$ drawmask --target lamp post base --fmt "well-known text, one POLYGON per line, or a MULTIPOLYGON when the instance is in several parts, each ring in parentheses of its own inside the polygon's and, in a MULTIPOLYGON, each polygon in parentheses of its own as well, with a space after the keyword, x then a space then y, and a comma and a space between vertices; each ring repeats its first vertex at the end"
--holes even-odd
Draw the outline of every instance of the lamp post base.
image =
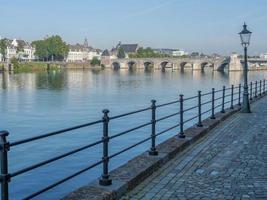
POLYGON ((243 96, 243 104, 241 110, 242 113, 251 113, 250 105, 248 93, 245 93, 243 96))

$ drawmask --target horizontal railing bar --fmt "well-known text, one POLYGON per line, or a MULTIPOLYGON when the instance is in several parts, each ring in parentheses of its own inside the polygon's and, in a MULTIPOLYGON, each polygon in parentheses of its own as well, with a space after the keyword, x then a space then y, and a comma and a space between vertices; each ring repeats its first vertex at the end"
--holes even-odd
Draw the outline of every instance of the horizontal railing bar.
POLYGON ((192 110, 199 107, 197 106, 199 105, 195 106, 185 109, 183 112, 188 112, 186 111, 192 110))
POLYGON ((10 174, 11 177, 15 177, 16 176, 27 172, 42 166, 58 160, 70 155, 77 153, 81 151, 97 145, 102 143, 103 141, 104 140, 100 140, 98 141, 73 150, 63 154, 47 160, 41 162, 25 168, 17 171, 13 173, 10 174))
POLYGON ((198 117, 198 115, 196 116, 191 118, 183 122, 183 124, 184 124, 198 117))
POLYGON ((194 96, 182 99, 185 101, 193 99, 198 97, 198 95, 196 96, 194 96))
POLYGON ((211 103, 213 101, 211 100, 206 102, 205 102, 200 105, 205 105, 211 103))
POLYGON ((48 186, 43 189, 40 190, 22 199, 27 200, 32 199, 32 198, 37 196, 57 186, 58 185, 59 185, 83 173, 84 172, 88 171, 88 170, 97 166, 103 162, 102 160, 101 160, 77 172, 72 174, 72 175, 69 176, 56 182, 55 183, 48 186))
POLYGON ((157 122, 170 118, 179 114, 180 114, 180 112, 176 112, 176 113, 171 114, 160 118, 155 121, 157 122))
POLYGON ((224 90, 222 89, 218 90, 216 90, 215 93, 222 92, 224 90))
POLYGON ((237 98, 233 99, 233 101, 235 101, 239 99, 240 98, 237 98))
POLYGON ((205 96, 213 94, 211 93, 213 92, 209 92, 201 94, 201 96, 205 96))
POLYGON ((211 111, 213 109, 210 109, 206 111, 201 113, 202 115, 207 113, 211 111))
POLYGON ((155 135, 158 136, 171 130, 179 126, 180 126, 180 122, 179 124, 175 125, 160 132, 155 135))
POLYGON ((110 120, 117 119, 122 117, 127 116, 138 113, 146 111, 151 109, 151 107, 147 107, 149 108, 146 108, 134 111, 122 114, 110 117, 109 118, 110 120))
POLYGON ((226 95, 224 96, 227 97, 231 96, 231 94, 230 94, 226 95))
POLYGON ((218 97, 213 100, 215 101, 219 100, 223 98, 223 96, 219 97, 218 97))
POLYGON ((157 108, 162 107, 169 105, 176 104, 174 103, 179 103, 179 100, 175 100, 177 101, 174 101, 162 104, 156 105, 157 108))
POLYGON ((227 104, 231 102, 231 100, 227 101, 224 103, 227 104))
POLYGON ((26 143, 37 140, 52 136, 57 135, 62 133, 67 132, 78 129, 90 126, 101 123, 102 121, 103 123, 103 120, 100 120, 96 121, 80 125, 69 128, 64 129, 56 131, 41 135, 32 137, 30 138, 28 138, 13 142, 10 143, 10 146, 14 146, 26 143))
POLYGON ((216 106, 213 108, 215 109, 222 106, 222 104, 220 104, 216 106))
POLYGON ((151 136, 147 138, 140 141, 141 142, 135 143, 135 144, 128 147, 118 152, 113 154, 110 156, 109 155, 109 159, 110 159, 124 152, 129 150, 134 147, 146 142, 147 141, 151 139, 151 136))
POLYGON ((136 130, 137 130, 144 127, 149 125, 153 123, 149 122, 144 124, 143 124, 133 128, 129 129, 125 131, 123 131, 117 134, 110 136, 109 139, 114 139, 115 138, 123 135, 133 131, 136 130))

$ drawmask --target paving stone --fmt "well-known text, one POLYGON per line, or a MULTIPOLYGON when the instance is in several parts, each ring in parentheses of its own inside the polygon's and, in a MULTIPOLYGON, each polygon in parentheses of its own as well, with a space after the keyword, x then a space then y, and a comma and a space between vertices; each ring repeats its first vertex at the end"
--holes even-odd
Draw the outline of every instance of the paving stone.
POLYGON ((252 104, 252 114, 239 113, 235 114, 227 119, 212 130, 197 142, 168 162, 165 167, 161 168, 145 181, 125 195, 133 200, 138 196, 138 199, 159 199, 163 200, 176 199, 180 200, 191 199, 213 199, 217 200, 221 199, 232 200, 237 199, 242 200, 253 199, 267 199, 267 98, 263 98, 252 104))

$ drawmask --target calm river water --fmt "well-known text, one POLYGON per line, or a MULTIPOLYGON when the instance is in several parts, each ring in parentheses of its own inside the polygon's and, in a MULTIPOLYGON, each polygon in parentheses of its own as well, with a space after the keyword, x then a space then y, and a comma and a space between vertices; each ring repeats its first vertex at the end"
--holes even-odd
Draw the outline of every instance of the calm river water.
MULTIPOLYGON (((156 99, 160 103, 176 100, 181 93, 187 97, 197 95, 197 89, 207 93, 213 87, 219 89, 224 85, 239 84, 243 77, 241 72, 213 72, 208 70, 204 72, 187 70, 183 72, 166 70, 166 72, 157 71, 151 72, 138 71, 134 72, 105 70, 101 71, 69 71, 60 72, 26 73, 14 74, 0 73, 0 128, 10 131, 9 142, 72 126, 95 120, 102 119, 102 108, 109 108, 111 116, 133 110, 150 106, 150 99, 156 99)), ((22 168, 88 143, 101 139, 102 135, 101 124, 88 128, 84 128, 76 131, 11 148, 9 153, 10 157, 9 167, 11 173, 22 168)), ((13 178, 10 185, 10 192, 12 199, 19 199, 52 183, 92 163, 101 159, 102 146, 95 147, 53 163, 13 178)), ((101 173, 101 168, 97 167, 59 186, 35 199, 57 199, 98 177, 101 173)), ((150 135, 150 126, 110 141, 111 153, 114 153, 150 135)), ((120 119, 110 123, 110 131, 111 135, 135 126, 150 121, 151 112, 146 112, 131 117, 120 119)), ((133 157, 149 148, 150 143, 148 142, 114 158, 110 162, 111 168, 117 167, 133 157)), ((249 72, 249 80, 256 80, 267 78, 267 71, 249 72)), ((157 125, 157 132, 176 123, 178 119, 174 118, 157 125)), ((157 116, 161 116, 178 111, 178 105, 160 110, 157 116)), ((157 143, 163 141, 177 133, 179 130, 164 134, 157 138, 157 143)))

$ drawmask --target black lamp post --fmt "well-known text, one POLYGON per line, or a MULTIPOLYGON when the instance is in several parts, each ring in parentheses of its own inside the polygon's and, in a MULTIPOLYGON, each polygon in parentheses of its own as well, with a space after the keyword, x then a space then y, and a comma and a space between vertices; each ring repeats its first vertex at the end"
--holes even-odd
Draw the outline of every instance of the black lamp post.
POLYGON ((248 86, 247 80, 248 72, 247 55, 247 47, 249 46, 251 34, 253 33, 248 30, 247 31, 247 26, 244 22, 243 29, 239 34, 241 39, 241 43, 244 48, 244 84, 243 101, 242 112, 246 113, 250 113, 251 112, 250 107, 249 99, 248 86))

